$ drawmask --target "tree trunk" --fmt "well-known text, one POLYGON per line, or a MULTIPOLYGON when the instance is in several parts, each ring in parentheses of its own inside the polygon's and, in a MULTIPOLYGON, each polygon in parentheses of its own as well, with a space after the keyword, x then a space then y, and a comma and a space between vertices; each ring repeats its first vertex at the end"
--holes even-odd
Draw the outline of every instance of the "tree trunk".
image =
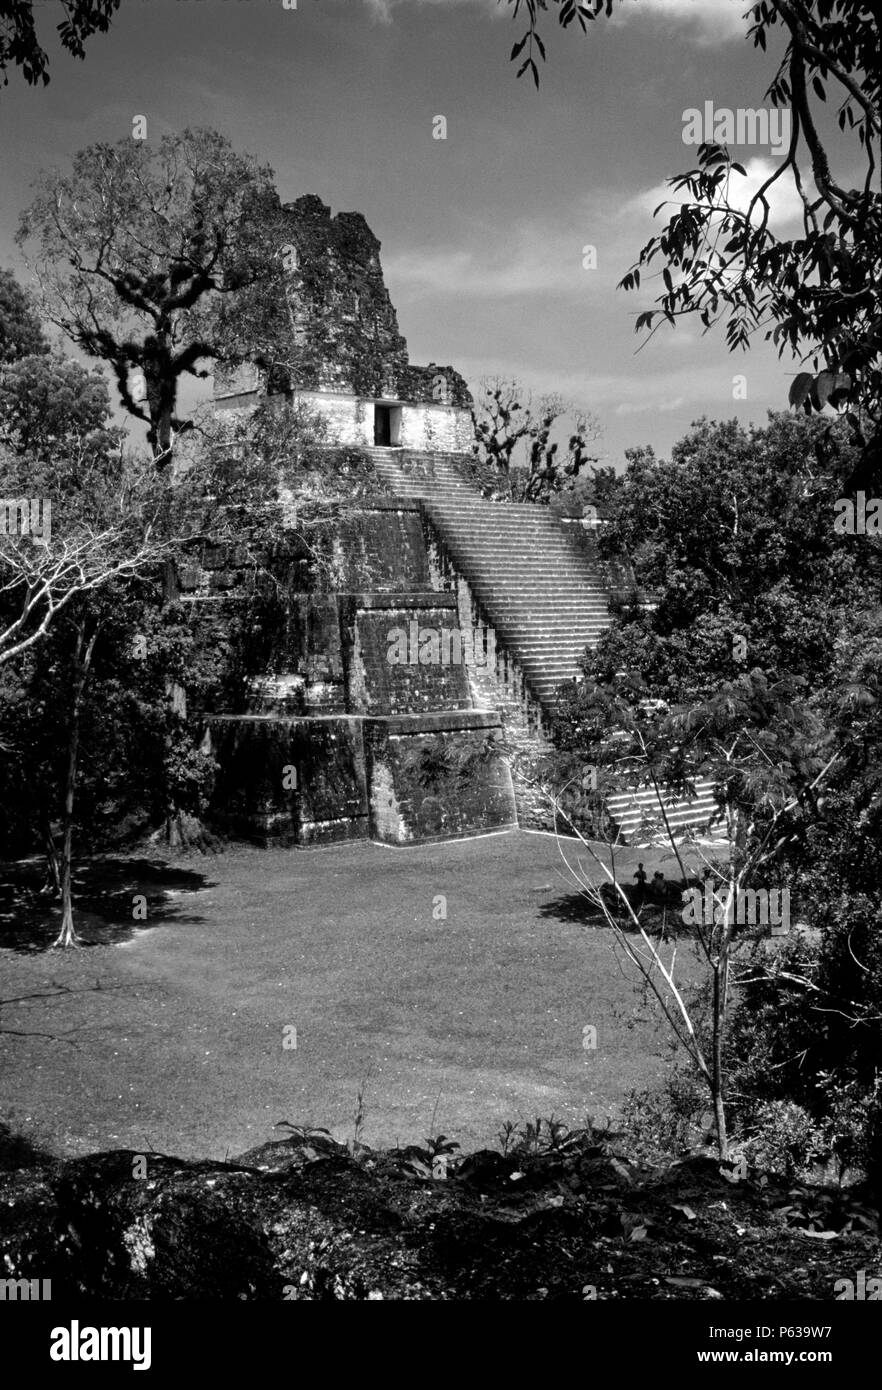
POLYGON ((60 885, 62 904, 62 926, 54 944, 56 948, 76 947, 81 944, 75 929, 72 906, 72 848, 73 818, 77 773, 81 705, 90 663, 99 628, 95 629, 84 648, 84 624, 78 628, 74 659, 75 676, 68 747, 68 758, 62 824, 62 849, 60 869, 60 885))
MULTIPOLYGON (((151 837, 154 842, 162 840, 171 851, 178 853, 196 852, 205 853, 217 848, 217 839, 207 830, 198 817, 176 805, 173 789, 169 786, 163 827, 151 837)), ((170 678, 166 683, 166 695, 169 718, 169 733, 167 739, 167 748, 171 747, 178 735, 186 735, 187 713, 187 699, 185 687, 170 678)), ((170 559, 165 565, 163 577, 163 604, 167 606, 177 601, 179 594, 178 580, 174 562, 170 559)))
POLYGON ((40 814, 40 824, 47 864, 47 876, 44 884, 40 891, 42 895, 51 895, 58 898, 61 894, 61 884, 60 869, 57 848, 52 831, 48 808, 43 804, 40 814))
POLYGON ((723 1041, 724 1024, 723 1011, 724 991, 721 987, 721 967, 719 962, 714 966, 713 981, 713 1037, 711 1070, 712 1080, 712 1094, 716 1127, 719 1158, 723 1162, 728 1161, 728 1141, 724 1097, 723 1041))
POLYGON ((156 452, 154 458, 158 468, 166 467, 170 462, 171 458, 173 438, 172 429, 172 411, 170 407, 164 405, 157 420, 154 432, 156 452))
POLYGON ((163 470, 170 465, 172 457, 173 435, 173 424, 177 394, 177 379, 172 362, 172 350, 168 327, 159 330, 150 343, 149 350, 145 342, 143 367, 147 394, 147 407, 150 419, 147 441, 152 450, 154 463, 158 470, 163 470))

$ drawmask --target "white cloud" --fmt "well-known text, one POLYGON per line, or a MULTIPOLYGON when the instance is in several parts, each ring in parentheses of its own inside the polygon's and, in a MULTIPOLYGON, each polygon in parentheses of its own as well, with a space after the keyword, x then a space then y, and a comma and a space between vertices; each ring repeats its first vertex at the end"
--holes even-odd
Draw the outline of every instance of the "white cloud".
MULTIPOLYGON (((772 173, 781 168, 781 160, 756 156, 742 163, 746 174, 732 173, 729 186, 729 199, 731 206, 743 212, 747 211, 751 199, 772 173)), ((770 207, 769 224, 774 230, 801 221, 803 205, 789 169, 785 170, 765 195, 770 207)), ((622 216, 637 212, 651 217, 656 207, 663 203, 658 220, 668 221, 678 207, 691 200, 680 191, 671 189, 666 183, 659 183, 629 199, 622 208, 622 216)), ((762 214, 762 206, 758 204, 754 211, 753 221, 759 222, 762 214)), ((806 189, 809 196, 813 196, 813 185, 809 182, 806 189)))
MULTIPOLYGON (((488 13, 501 14, 507 13, 505 7, 498 4, 496 0, 363 0, 369 11, 375 19, 383 23, 391 23, 394 11, 400 9, 406 4, 412 8, 416 5, 422 6, 443 4, 448 6, 471 4, 476 6, 488 13)), ((351 0, 345 1, 351 4, 351 0)))
POLYGON ((727 42, 735 38, 744 38, 748 27, 743 15, 748 7, 748 0, 619 0, 619 4, 614 10, 611 23, 618 24, 643 19, 648 15, 658 23, 666 22, 668 27, 688 25, 692 29, 688 37, 698 44, 705 46, 727 42))
MULTIPOLYGON (((474 388, 482 375, 514 378, 536 394, 558 392, 577 405, 596 410, 602 418, 671 414, 684 409, 697 416, 704 413, 717 418, 727 418, 739 412, 732 394, 734 371, 746 372, 745 365, 723 353, 716 362, 698 362, 673 368, 664 365, 664 352, 660 350, 656 357, 644 365, 618 372, 593 371, 590 365, 577 369, 557 366, 535 369, 521 361, 489 358, 479 362, 461 356, 456 365, 474 388)), ((749 374, 750 401, 759 410, 765 400, 773 401, 786 395, 786 379, 759 367, 749 374)), ((665 347, 677 334, 672 332, 665 338, 665 347)))
POLYGON ((384 256, 384 271, 395 302, 400 288, 427 295, 496 299, 535 294, 565 293, 571 296, 591 291, 614 282, 617 277, 610 257, 608 272, 582 269, 583 235, 565 236, 557 229, 534 223, 522 223, 504 240, 491 234, 483 240, 479 251, 414 250, 384 256))
MULTIPOLYGON (((749 0, 618 0, 610 21, 614 26, 649 17, 652 21, 681 29, 687 25, 691 30, 688 37, 702 45, 721 43, 746 34, 747 25, 742 17, 749 0)), ((380 22, 390 23, 394 12, 406 6, 471 5, 499 18, 511 20, 514 6, 504 0, 363 0, 367 7, 380 22)), ((546 17, 545 28, 554 20, 546 17)))

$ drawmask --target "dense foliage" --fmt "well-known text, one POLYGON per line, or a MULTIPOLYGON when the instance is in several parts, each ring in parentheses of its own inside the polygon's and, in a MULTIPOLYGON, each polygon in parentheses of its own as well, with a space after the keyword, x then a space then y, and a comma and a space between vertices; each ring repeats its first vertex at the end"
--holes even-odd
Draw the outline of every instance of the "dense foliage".
MULTIPOLYGON (((880 115, 879 10, 863 0, 758 0, 746 9, 746 36, 760 53, 784 45, 764 98, 790 115, 788 152, 750 198, 743 197, 745 169, 733 160, 728 145, 706 137, 698 149, 698 166, 668 180, 674 209, 664 229, 645 244, 620 286, 639 291, 644 270, 661 268, 663 287, 653 307, 638 314, 635 327, 652 333, 661 324, 694 314, 706 330, 722 321, 729 349, 747 349, 757 332, 810 368, 793 379, 788 399, 808 412, 824 412, 828 405, 844 410, 860 453, 842 473, 856 488, 877 477, 882 469, 882 306, 882 195, 879 190, 878 152, 882 121, 880 115), (803 228, 796 237, 780 237, 770 215, 769 192, 779 180, 790 181, 803 206, 803 228)), ((564 28, 614 14, 621 0, 508 0, 516 18, 523 10, 528 28, 511 53, 539 84, 536 54, 544 59, 545 47, 537 29, 543 13, 553 10, 564 28)))
MULTIPOLYGON (((720 881, 788 885, 795 925, 782 949, 770 956, 767 933, 707 931, 709 977, 738 1004, 720 1044, 730 1116, 746 1152, 772 1142, 767 1131, 804 1137, 806 1154, 821 1138, 842 1162, 878 1168, 882 1158, 879 1083, 882 1076, 882 899, 882 709, 879 686, 882 622, 878 600, 882 551, 878 536, 842 534, 833 529, 838 470, 825 465, 820 421, 775 415, 764 430, 701 421, 674 449, 670 462, 634 450, 600 545, 609 555, 631 557, 635 588, 631 604, 585 662, 585 683, 571 692, 558 736, 565 763, 591 760, 609 786, 624 778, 689 792, 701 778, 713 782, 722 818, 717 832, 727 844, 720 881)), ((715 1025, 713 1011, 698 1028, 706 1037, 715 1025)))

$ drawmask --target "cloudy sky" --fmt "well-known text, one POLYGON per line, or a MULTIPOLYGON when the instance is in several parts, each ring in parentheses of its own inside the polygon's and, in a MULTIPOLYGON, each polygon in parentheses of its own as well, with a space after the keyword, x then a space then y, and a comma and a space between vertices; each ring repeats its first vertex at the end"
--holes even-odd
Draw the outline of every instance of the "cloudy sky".
MULTIPOLYGON (((640 352, 633 319, 654 293, 627 294, 614 288, 653 229, 652 208, 665 197, 664 179, 693 165, 695 150, 682 142, 686 108, 759 107, 780 54, 759 54, 745 38, 744 0, 623 0, 617 20, 562 32, 550 16, 543 27, 548 57, 538 93, 507 59, 522 26, 498 0, 298 0, 294 10, 279 0, 125 0, 111 31, 90 41, 84 64, 60 55, 50 39, 52 82, 46 89, 29 89, 15 72, 0 97, 0 264, 24 270, 12 237, 38 168, 66 163, 84 144, 130 137, 134 115, 147 116, 149 140, 188 125, 217 126, 239 148, 274 166, 283 200, 315 192, 335 210, 360 210, 380 239, 385 276, 414 362, 452 362, 475 386, 482 374, 511 374, 538 391, 557 390, 601 417, 606 455, 619 462, 628 446, 650 443, 663 455, 697 416, 765 421, 767 408, 783 405, 794 365, 760 343, 746 356, 727 353, 721 328, 703 338, 695 325, 661 330, 640 352), (746 399, 732 399, 735 373, 746 375, 746 399), (432 138, 436 115, 447 118, 447 140, 432 138), (597 268, 583 268, 583 248, 596 246, 597 268)), ((738 148, 752 185, 774 165, 768 149, 738 148)), ((796 213, 795 198, 785 188, 773 209, 783 231, 796 213)), ((57 22, 54 3, 41 4, 43 34, 57 22)))

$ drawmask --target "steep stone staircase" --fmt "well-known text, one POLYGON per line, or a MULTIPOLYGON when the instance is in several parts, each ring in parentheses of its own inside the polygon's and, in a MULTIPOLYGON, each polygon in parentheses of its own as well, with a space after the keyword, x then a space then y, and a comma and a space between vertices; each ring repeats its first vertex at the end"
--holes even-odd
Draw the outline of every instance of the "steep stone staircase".
MULTIPOLYGON (((377 474, 395 496, 421 500, 457 571, 467 582, 496 633, 497 641, 519 665, 530 694, 549 715, 558 703, 560 685, 581 675, 580 660, 587 646, 593 646, 611 622, 606 594, 590 558, 566 534, 564 527, 546 508, 486 501, 457 469, 452 455, 373 446, 367 450, 377 474)), ((606 804, 626 843, 639 836, 648 823, 662 819, 654 791, 642 789, 611 796, 606 804)), ((695 800, 666 805, 669 824, 675 830, 706 827, 715 810, 711 783, 699 783, 695 800)))
POLYGON ((377 473, 397 495, 421 500, 456 567, 468 582, 495 632, 498 641, 517 660, 532 695, 549 713, 555 708, 559 684, 581 676, 580 659, 586 647, 594 644, 610 622, 606 595, 590 560, 568 539, 561 524, 544 508, 486 501, 460 476, 447 455, 376 448, 369 450, 377 473))

